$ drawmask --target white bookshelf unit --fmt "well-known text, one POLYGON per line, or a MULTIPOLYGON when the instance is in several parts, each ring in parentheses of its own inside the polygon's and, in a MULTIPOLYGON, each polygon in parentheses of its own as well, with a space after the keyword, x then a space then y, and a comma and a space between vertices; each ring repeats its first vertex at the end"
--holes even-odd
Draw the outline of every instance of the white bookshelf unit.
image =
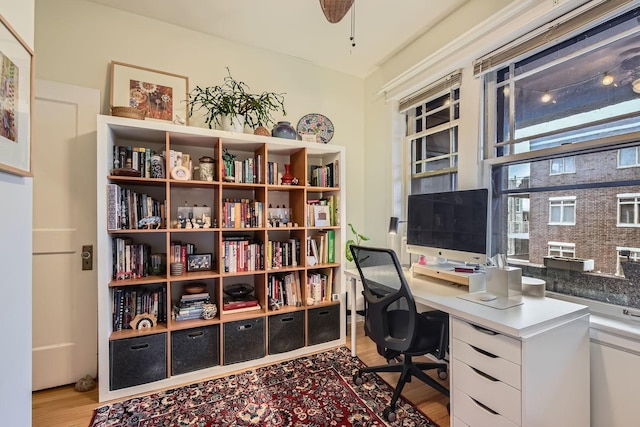
POLYGON ((345 148, 337 145, 315 143, 108 116, 97 116, 97 156, 98 228, 97 233, 99 400, 104 401, 194 382, 209 377, 293 358, 345 344, 345 291, 343 274, 345 233, 344 228, 345 148), (185 287, 195 284, 204 289, 219 311, 213 319, 176 320, 171 314, 186 293, 185 287), (175 276, 170 274, 171 252, 177 242, 195 246, 194 254, 211 255, 211 270, 187 271, 175 276), (200 157, 211 157, 215 164, 213 181, 200 181, 198 172, 185 166, 192 179, 171 175, 170 155, 172 151, 189 155, 195 167, 200 157), (260 305, 255 311, 221 312, 224 290, 233 285, 249 285, 260 305), (138 162, 143 176, 114 175, 114 157, 121 157, 114 147, 139 147, 144 161, 138 162), (273 279, 298 276, 301 289, 287 299, 298 304, 273 308, 269 297, 273 279), (209 207, 211 214, 206 228, 179 228, 178 207, 209 207), (334 241, 334 260, 314 262, 307 257, 307 241, 334 241), (235 181, 225 179, 222 171, 223 157, 227 152, 237 161, 251 164, 250 172, 235 181), (316 226, 307 221, 315 203, 332 205, 330 225, 316 226), (340 181, 330 186, 317 186, 311 170, 330 164, 340 181), (275 172, 273 182, 268 181, 269 164, 277 163, 281 175, 287 163, 298 184, 282 185, 275 172), (164 173, 163 177, 151 177, 145 168, 151 154, 170 153, 163 157, 164 173), (148 306, 159 316, 154 327, 127 328, 127 321, 143 312, 142 326, 148 322, 148 306), (287 224, 268 223, 269 206, 291 209, 287 224), (150 214, 163 216, 159 228, 138 228, 137 220, 150 214), (151 253, 157 259, 165 258, 166 271, 154 271, 150 266, 151 253), (123 196, 127 191, 148 203, 122 204, 123 196), (244 256, 237 255, 230 265, 232 242, 240 242, 244 256), (323 278, 321 289, 309 287, 307 278, 315 275, 323 278), (273 260, 280 252, 279 244, 289 247, 283 264, 273 260), (139 266, 134 278, 129 273, 133 265, 139 266), (124 226, 121 218, 128 215, 130 224, 124 226), (300 248, 296 256, 291 255, 297 244, 300 248), (245 212, 248 205, 251 209, 251 218, 245 212), (107 188, 112 190, 111 200, 107 188))

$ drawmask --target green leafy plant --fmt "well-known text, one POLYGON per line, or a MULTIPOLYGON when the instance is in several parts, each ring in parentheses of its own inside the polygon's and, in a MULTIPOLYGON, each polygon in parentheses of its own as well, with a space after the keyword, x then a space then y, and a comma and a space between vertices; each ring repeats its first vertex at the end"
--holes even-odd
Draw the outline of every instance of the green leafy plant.
POLYGON ((188 104, 189 108, 189 116, 193 115, 194 111, 206 110, 205 123, 211 128, 214 123, 220 125, 222 116, 229 116, 232 121, 236 115, 244 116, 246 124, 250 127, 265 126, 271 123, 276 123, 271 114, 279 112, 286 116, 283 93, 265 92, 254 94, 249 91, 249 86, 244 82, 235 80, 231 75, 229 68, 227 67, 228 74, 221 85, 205 87, 196 86, 189 94, 188 104))
POLYGON ((353 262, 353 257, 350 248, 353 245, 360 245, 364 241, 368 241, 369 238, 357 232, 354 227, 350 222, 348 225, 351 231, 354 235, 356 240, 350 239, 346 241, 345 247, 346 257, 348 261, 353 262))

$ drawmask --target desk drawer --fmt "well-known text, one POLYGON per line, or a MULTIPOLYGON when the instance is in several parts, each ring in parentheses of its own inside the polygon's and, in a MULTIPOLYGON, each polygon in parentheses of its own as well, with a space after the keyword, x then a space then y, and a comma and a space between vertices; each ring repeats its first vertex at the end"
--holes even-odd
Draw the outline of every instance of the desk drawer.
MULTIPOLYGON (((496 413, 501 415, 516 423, 520 424, 521 418, 521 391, 510 386, 481 372, 470 367, 464 363, 454 358, 452 361, 452 387, 459 390, 496 413)), ((462 419, 467 423, 470 419, 462 419)))
POLYGON ((514 423, 503 416, 487 409, 460 390, 454 388, 452 395, 454 403, 454 413, 452 417, 454 421, 453 427, 467 426, 470 427, 518 427, 521 423, 514 423), (462 423, 457 423, 458 419, 462 423))
POLYGON ((454 318, 452 320, 452 337, 499 357, 510 361, 519 365, 521 364, 521 342, 518 340, 461 320, 454 318))
POLYGON ((452 356, 468 365, 485 373, 501 381, 506 383, 521 391, 521 366, 508 360, 492 354, 471 345, 467 343, 454 338, 452 342, 452 356))

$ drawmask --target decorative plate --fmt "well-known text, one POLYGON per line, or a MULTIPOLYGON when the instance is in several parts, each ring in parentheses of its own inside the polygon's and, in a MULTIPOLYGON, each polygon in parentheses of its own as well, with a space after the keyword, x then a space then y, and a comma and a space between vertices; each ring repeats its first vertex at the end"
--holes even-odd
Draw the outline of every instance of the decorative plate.
POLYGON ((317 142, 328 143, 332 138, 334 134, 334 127, 332 122, 324 115, 315 113, 311 113, 302 117, 297 124, 297 132, 300 139, 303 134, 317 134, 317 142))

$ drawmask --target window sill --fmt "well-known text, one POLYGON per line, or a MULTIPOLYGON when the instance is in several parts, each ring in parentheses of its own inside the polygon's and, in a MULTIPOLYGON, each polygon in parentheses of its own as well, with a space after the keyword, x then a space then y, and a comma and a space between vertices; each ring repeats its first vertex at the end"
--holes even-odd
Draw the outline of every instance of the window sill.
POLYGON ((640 317, 634 318, 624 314, 625 310, 634 313, 640 313, 637 309, 629 308, 600 302, 578 297, 561 294, 553 292, 547 292, 547 296, 549 297, 586 305, 590 308, 590 334, 591 342, 600 344, 635 354, 640 355, 640 317))

